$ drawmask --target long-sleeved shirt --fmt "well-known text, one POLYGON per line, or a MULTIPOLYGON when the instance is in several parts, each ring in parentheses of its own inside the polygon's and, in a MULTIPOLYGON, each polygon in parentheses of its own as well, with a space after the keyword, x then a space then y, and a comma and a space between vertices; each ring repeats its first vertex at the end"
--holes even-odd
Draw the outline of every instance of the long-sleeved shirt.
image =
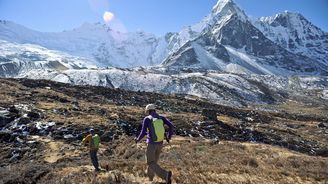
MULTIPOLYGON (((152 132, 148 132, 153 130, 150 127, 150 123, 152 123, 152 121, 148 116, 144 118, 142 125, 142 129, 137 139, 137 143, 138 142, 142 139, 147 135, 147 143, 150 144, 161 144, 164 142, 153 142, 150 136, 152 135, 152 132)), ((154 118, 155 118, 163 120, 164 124, 168 126, 169 128, 167 136, 168 139, 172 139, 171 138, 173 134, 173 130, 174 126, 169 120, 164 117, 159 115, 155 112, 154 112, 150 115, 154 118)))
POLYGON ((89 145, 89 149, 92 151, 97 151, 99 148, 99 137, 96 133, 94 136, 91 134, 88 135, 82 140, 82 144, 84 144, 88 143, 89 145), (94 139, 96 140, 93 140, 94 139))

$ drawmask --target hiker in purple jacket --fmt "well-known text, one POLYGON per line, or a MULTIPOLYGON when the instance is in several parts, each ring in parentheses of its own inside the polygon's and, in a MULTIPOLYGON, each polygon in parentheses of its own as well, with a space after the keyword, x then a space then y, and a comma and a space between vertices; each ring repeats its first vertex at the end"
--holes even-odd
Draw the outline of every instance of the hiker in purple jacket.
POLYGON ((147 144, 148 144, 146 152, 146 158, 148 167, 147 172, 150 181, 153 181, 155 174, 164 180, 166 180, 166 183, 169 184, 172 182, 172 171, 167 171, 161 168, 158 164, 159 157, 163 146, 164 138, 168 141, 170 140, 173 134, 173 129, 174 127, 172 123, 164 117, 156 113, 156 108, 154 104, 150 104, 146 106, 145 112, 149 115, 144 118, 141 131, 139 136, 135 139, 137 143, 143 139, 146 134, 147 136, 147 144), (164 124, 168 126, 169 130, 167 134, 165 132, 164 124))

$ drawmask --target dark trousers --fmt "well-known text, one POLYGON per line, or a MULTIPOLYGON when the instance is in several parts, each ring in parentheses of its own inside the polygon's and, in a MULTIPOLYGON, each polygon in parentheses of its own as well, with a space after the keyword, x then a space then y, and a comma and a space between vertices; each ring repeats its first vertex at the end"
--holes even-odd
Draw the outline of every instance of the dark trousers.
POLYGON ((99 167, 97 155, 97 150, 90 150, 90 156, 92 163, 96 170, 99 170, 99 167))

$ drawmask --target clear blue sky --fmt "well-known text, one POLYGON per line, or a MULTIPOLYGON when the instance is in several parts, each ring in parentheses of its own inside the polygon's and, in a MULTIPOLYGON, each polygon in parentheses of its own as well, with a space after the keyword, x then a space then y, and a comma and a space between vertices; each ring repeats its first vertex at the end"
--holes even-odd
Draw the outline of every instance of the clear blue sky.
MULTIPOLYGON (((10 20, 36 30, 50 32, 54 32, 72 29, 79 26, 85 22, 103 22, 103 15, 104 11, 108 11, 113 12, 117 21, 129 31, 143 30, 157 34, 163 34, 170 31, 178 31, 184 26, 191 25, 199 21, 210 12, 211 8, 216 4, 217 0, 0 0, 0 19, 10 20)), ((270 16, 285 10, 302 13, 303 15, 317 26, 328 32, 328 0, 234 0, 248 15, 253 17, 270 16)))

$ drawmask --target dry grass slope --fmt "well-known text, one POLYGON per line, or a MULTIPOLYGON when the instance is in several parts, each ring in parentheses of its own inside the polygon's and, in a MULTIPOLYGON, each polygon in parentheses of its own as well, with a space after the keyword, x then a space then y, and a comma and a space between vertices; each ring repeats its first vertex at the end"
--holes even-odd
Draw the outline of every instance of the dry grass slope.
MULTIPOLYGON (((320 122, 327 123, 328 112, 323 108, 317 111, 311 111, 309 107, 298 106, 293 102, 293 108, 288 108, 285 113, 274 113, 230 108, 196 100, 187 100, 182 97, 162 95, 153 93, 132 92, 94 87, 73 86, 46 81, 34 81, 22 79, 0 79, 0 107, 7 108, 16 104, 29 104, 42 113, 41 118, 37 121, 55 121, 56 125, 48 136, 38 134, 22 137, 26 142, 20 143, 16 138, 12 140, 7 138, 5 134, 0 134, 0 183, 109 183, 149 183, 144 172, 146 168, 144 153, 146 145, 143 143, 136 145, 133 140, 143 117, 143 107, 148 103, 155 103, 160 106, 159 112, 164 114, 177 125, 176 135, 170 144, 165 143, 164 151, 161 157, 161 164, 174 172, 174 183, 217 183, 227 184, 238 183, 242 184, 283 183, 289 184, 300 183, 328 183, 328 132, 327 127, 318 128, 320 122), (109 171, 95 173, 92 168, 86 147, 79 145, 81 139, 85 132, 90 126, 95 127, 103 139, 99 155, 100 164, 104 168, 108 167, 109 171), (78 136, 73 139, 64 138, 63 130, 78 136), (299 115, 297 107, 303 111, 303 115, 299 115), (14 158, 12 153, 19 153, 19 157, 14 158)), ((153 183, 162 183, 157 177, 153 183)))

